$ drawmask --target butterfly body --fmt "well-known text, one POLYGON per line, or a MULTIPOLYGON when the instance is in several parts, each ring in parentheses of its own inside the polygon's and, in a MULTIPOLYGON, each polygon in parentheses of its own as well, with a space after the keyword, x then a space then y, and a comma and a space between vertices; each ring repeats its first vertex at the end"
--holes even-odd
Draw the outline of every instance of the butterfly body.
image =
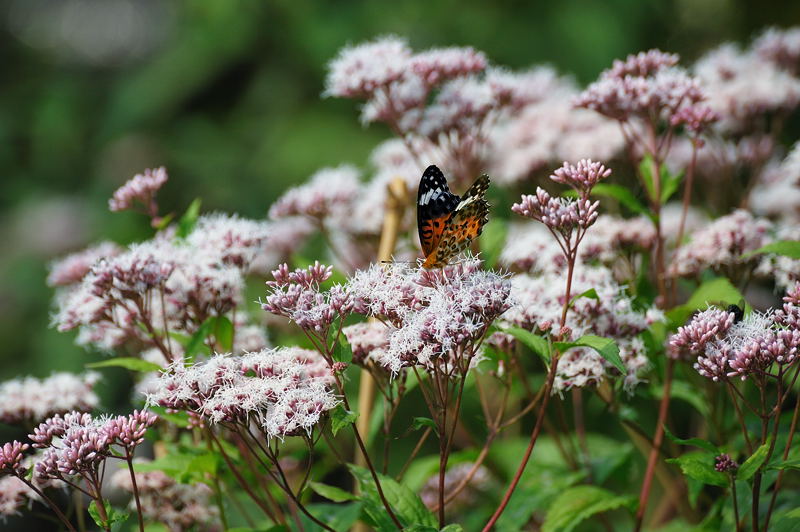
POLYGON ((450 191, 444 176, 437 166, 431 165, 425 171, 420 182, 417 205, 417 218, 420 241, 425 260, 422 267, 427 269, 444 267, 452 257, 468 247, 474 238, 480 235, 483 227, 488 221, 489 204, 484 197, 489 183, 489 178, 485 175, 480 176, 461 198, 450 191))

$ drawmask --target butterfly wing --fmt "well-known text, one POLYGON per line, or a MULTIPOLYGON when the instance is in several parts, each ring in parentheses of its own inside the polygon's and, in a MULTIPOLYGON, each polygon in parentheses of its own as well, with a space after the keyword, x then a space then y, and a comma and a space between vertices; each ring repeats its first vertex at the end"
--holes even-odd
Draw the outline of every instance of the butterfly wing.
POLYGON ((481 234, 483 227, 488 221, 489 205, 485 198, 489 183, 488 175, 481 175, 464 195, 451 214, 445 221, 444 227, 434 250, 426 255, 426 259, 423 265, 424 268, 437 268, 445 266, 452 257, 468 247, 475 238, 481 234))
POLYGON ((423 173, 419 186, 417 205, 417 216, 419 237, 423 254, 427 257, 436 249, 445 228, 447 221, 460 202, 459 196, 451 193, 443 174, 437 166, 431 165, 423 173))

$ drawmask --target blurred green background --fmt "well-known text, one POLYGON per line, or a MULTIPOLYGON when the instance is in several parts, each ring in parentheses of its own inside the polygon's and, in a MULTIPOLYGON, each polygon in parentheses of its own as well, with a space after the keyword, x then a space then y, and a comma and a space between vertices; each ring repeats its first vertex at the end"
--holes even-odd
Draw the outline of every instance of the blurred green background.
POLYGON ((381 127, 361 128, 355 102, 321 98, 327 63, 342 46, 391 32, 408 38, 415 50, 432 46, 471 45, 485 52, 493 63, 517 69, 546 62, 586 84, 618 57, 652 47, 680 53, 687 64, 722 41, 746 42, 763 27, 800 25, 800 1, 695 0, 562 0, 557 2, 418 0, 404 2, 276 0, 189 0, 178 2, 151 0, 4 0, 0 5, 0 176, 0 233, 4 244, 0 259, 0 381, 25 373, 43 377, 55 370, 80 370, 85 362, 100 355, 88 355, 73 345, 73 334, 61 334, 48 327, 52 291, 44 284, 49 260, 104 237, 126 243, 149 234, 146 220, 134 215, 108 213, 106 201, 115 188, 143 168, 166 165, 171 178, 160 196, 163 212, 182 211, 194 197, 202 197, 204 210, 219 209, 261 219, 277 195, 323 166, 351 162, 363 167, 372 148, 390 133, 381 127))

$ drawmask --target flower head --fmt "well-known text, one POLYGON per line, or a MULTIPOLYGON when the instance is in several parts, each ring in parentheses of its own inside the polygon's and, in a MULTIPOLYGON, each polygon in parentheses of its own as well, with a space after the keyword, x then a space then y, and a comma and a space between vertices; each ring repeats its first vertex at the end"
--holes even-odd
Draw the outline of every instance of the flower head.
POLYGON ((45 379, 27 377, 11 380, 0 384, 0 421, 10 424, 39 422, 56 414, 72 411, 89 411, 98 406, 98 398, 94 391, 94 386, 99 379, 99 374, 91 372, 81 375, 75 375, 68 373, 56 373, 45 379))
POLYGON ((744 210, 738 210, 720 218, 693 234, 691 242, 681 247, 674 256, 668 270, 672 276, 685 276, 696 275, 708 268, 715 269, 742 265, 754 260, 744 256, 747 252, 754 251, 766 243, 767 233, 771 226, 770 221, 753 217, 750 213, 744 210))
POLYGON ((24 455, 25 451, 29 449, 30 445, 16 441, 5 443, 0 449, 0 474, 9 474, 17 476, 23 476, 27 469, 23 463, 24 455))
POLYGON ((738 470, 739 465, 726 453, 724 453, 715 457, 715 470, 724 473, 738 470))
POLYGON ((401 79, 408 69, 412 53, 405 40, 392 36, 388 36, 355 46, 347 47, 341 50, 338 55, 329 65, 329 71, 326 81, 326 95, 350 98, 366 98, 378 89, 401 79))
POLYGON ((79 282, 91 269, 99 260, 115 256, 119 254, 122 250, 119 246, 111 242, 101 242, 101 243, 78 252, 71 254, 56 261, 50 265, 50 272, 48 276, 47 281, 50 286, 65 286, 72 285, 79 282))
POLYGON ((352 303, 349 295, 339 284, 326 291, 322 291, 320 285, 332 275, 332 267, 316 263, 304 269, 289 270, 285 263, 272 273, 275 280, 266 282, 270 290, 262 306, 265 311, 287 318, 303 329, 324 333, 337 318, 348 315, 352 308, 352 303))
POLYGON ((584 198, 587 198, 594 186, 601 180, 607 177, 611 174, 611 169, 606 168, 602 163, 594 162, 589 159, 582 159, 575 165, 564 162, 562 167, 555 170, 550 179, 558 183, 570 186, 584 198))
POLYGON ((239 356, 215 355, 207 361, 187 367, 175 363, 159 377, 159 383, 148 396, 148 403, 196 413, 212 423, 226 422, 241 423, 257 422, 268 437, 286 437, 311 431, 323 414, 338 404, 331 389, 333 378, 326 361, 315 352, 297 348, 278 348, 239 356))
POLYGON ((154 217, 157 213, 157 205, 155 202, 155 196, 157 192, 166 182, 168 178, 166 170, 163 166, 156 169, 146 169, 143 174, 137 174, 114 192, 113 196, 109 201, 109 209, 113 212, 132 209, 136 202, 140 202, 147 213, 154 217))
POLYGON ((390 324, 388 347, 385 351, 372 351, 372 358, 395 374, 404 367, 419 365, 427 368, 441 360, 443 364, 460 364, 459 371, 466 372, 477 353, 476 349, 492 322, 509 308, 510 283, 504 276, 480 270, 478 261, 474 260, 436 270, 403 269, 399 265, 385 270, 376 265, 365 272, 357 272, 348 285, 348 291, 353 296, 355 310, 386 319, 390 324))

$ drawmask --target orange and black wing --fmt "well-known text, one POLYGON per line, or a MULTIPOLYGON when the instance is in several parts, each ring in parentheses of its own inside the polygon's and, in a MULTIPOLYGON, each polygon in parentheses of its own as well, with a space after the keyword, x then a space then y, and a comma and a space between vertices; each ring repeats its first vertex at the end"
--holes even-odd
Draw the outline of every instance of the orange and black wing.
POLYGON ((489 183, 489 177, 482 174, 459 201, 452 213, 447 219, 434 251, 426 255, 426 259, 423 265, 424 268, 439 268, 445 266, 452 257, 467 248, 475 238, 480 235, 484 226, 488 221, 489 205, 485 198, 489 183))
POLYGON ((423 254, 427 257, 435 250, 443 233, 447 222, 451 215, 462 200, 458 196, 451 193, 444 176, 440 169, 434 165, 430 165, 423 174, 419 186, 417 205, 417 216, 419 237, 423 254))

